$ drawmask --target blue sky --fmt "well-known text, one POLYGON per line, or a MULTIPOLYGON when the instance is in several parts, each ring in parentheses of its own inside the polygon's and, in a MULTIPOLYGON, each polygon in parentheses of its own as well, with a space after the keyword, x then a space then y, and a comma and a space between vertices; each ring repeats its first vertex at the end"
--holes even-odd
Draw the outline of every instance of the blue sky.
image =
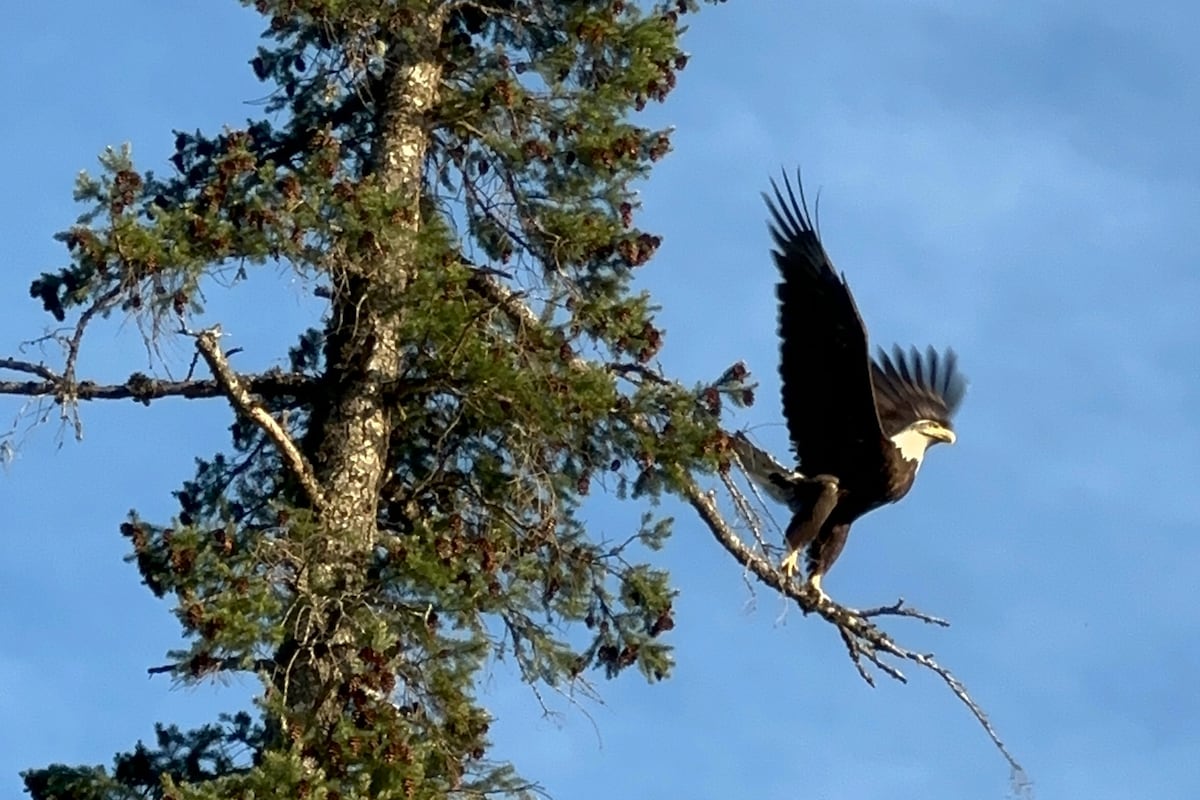
MULTIPOLYGON (((666 369, 691 382, 744 358, 762 382, 759 406, 734 418, 782 455, 787 448, 776 399, 773 288, 760 192, 781 165, 801 165, 809 188, 820 188, 822 235, 837 265, 847 273, 875 342, 954 345, 971 382, 955 447, 933 450, 909 499, 860 521, 825 588, 847 604, 871 605, 901 597, 954 621, 948 632, 897 623, 890 627, 908 645, 933 651, 966 682, 1033 779, 1038 798, 1194 798, 1200 791, 1200 748, 1198 529, 1200 353, 1200 139, 1200 60, 1193 43, 1200 12, 1181 2, 910 2, 741 0, 699 14, 685 42, 694 57, 671 100, 648 119, 677 126, 676 149, 644 187, 644 223, 666 241, 642 280, 663 306, 666 369)), ((738 569, 685 507, 663 558, 679 587, 676 677, 653 687, 632 676, 599 685, 605 704, 551 699, 560 715, 542 719, 532 694, 496 663, 483 684, 495 715, 496 755, 509 757, 557 797, 1000 798, 1009 794, 1007 767, 967 713, 937 680, 910 668, 910 685, 863 686, 830 627, 802 617, 764 590, 751 597, 738 569)), ((220 402, 163 401, 148 410, 129 402, 85 407, 86 440, 60 444, 53 422, 30 431, 0 480, 5 556, 0 562, 0 757, 0 797, 19 794, 17 770, 50 762, 105 763, 163 720, 191 726, 241 706, 256 687, 251 679, 182 690, 144 673, 180 640, 167 606, 140 586, 115 527, 131 506, 156 519, 171 513, 170 491, 191 474, 191 459, 223 448, 231 412, 220 402)), ((0 161, 4 172, 1 355, 51 322, 25 295, 30 278, 64 259, 51 234, 72 221, 71 182, 104 145, 132 141, 141 166, 167 170, 172 130, 241 123, 263 91, 246 66, 259 31, 257 19, 234 3, 68 2, 7 10, 0 59, 0 161)), ((211 316, 233 331, 246 370, 277 364, 297 327, 320 308, 283 272, 265 271, 236 293, 211 297, 211 316)), ((115 320, 92 331, 81 365, 93 377, 118 380, 149 365, 137 328, 115 320)), ((596 511, 597 534, 620 536, 636 508, 596 511)), ((0 426, 6 428, 22 406, 0 398, 0 426)), ((168 345, 168 364, 187 364, 187 344, 168 345)))

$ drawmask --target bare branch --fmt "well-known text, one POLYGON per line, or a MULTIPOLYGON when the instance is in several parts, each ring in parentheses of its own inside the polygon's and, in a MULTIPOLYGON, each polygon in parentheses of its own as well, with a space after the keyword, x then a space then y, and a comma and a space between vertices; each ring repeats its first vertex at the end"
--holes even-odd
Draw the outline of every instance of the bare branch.
POLYGON ((762 582, 784 595, 795 600, 805 613, 818 612, 832 622, 837 623, 838 618, 834 610, 847 610, 825 599, 807 584, 798 584, 785 580, 783 574, 742 540, 722 516, 712 495, 703 493, 694 481, 687 477, 685 481, 685 497, 709 527, 717 539, 736 560, 749 570, 762 582))
POLYGON ((62 379, 57 373, 42 364, 34 364, 30 362, 8 358, 0 359, 0 369, 5 369, 37 376, 48 382, 57 382, 62 379))
POLYGON ((894 604, 856 611, 858 615, 864 618, 868 618, 880 616, 902 616, 911 617, 927 623, 943 627, 950 627, 949 621, 943 618, 932 616, 906 605, 904 599, 900 598, 894 604))
MULTIPOLYGON (((254 659, 249 666, 244 664, 243 659, 231 657, 219 660, 215 660, 206 665, 206 672, 211 673, 225 671, 244 671, 269 672, 275 669, 277 665, 273 660, 265 659, 254 659)), ((195 668, 194 664, 187 662, 181 662, 148 667, 146 671, 150 675, 177 673, 181 671, 191 671, 195 668)))
POLYGON ((69 423, 73 429, 77 440, 82 440, 83 434, 82 421, 78 411, 76 368, 84 333, 87 326, 97 314, 105 313, 112 308, 123 291, 122 287, 117 286, 100 296, 81 313, 70 338, 54 336, 65 347, 66 355, 63 373, 55 382, 57 386, 56 401, 60 408, 60 416, 64 424, 69 423))
POLYGON ((76 382, 76 368, 83 336, 87 326, 96 314, 104 312, 113 306, 122 291, 122 287, 118 286, 98 298, 81 314, 71 337, 65 344, 67 352, 63 375, 61 380, 63 391, 68 393, 68 399, 76 382))
MULTIPOLYGON (((765 558, 757 553, 738 536, 719 511, 714 495, 704 493, 689 476, 683 479, 685 497, 724 548, 763 583, 795 601, 806 614, 814 612, 836 627, 858 672, 872 687, 875 683, 863 663, 864 658, 895 680, 907 682, 896 666, 884 660, 886 656, 915 663, 935 673, 971 712, 1018 777, 1024 777, 1024 771, 1002 742, 988 718, 959 679, 930 654, 919 653, 900 646, 885 632, 870 622, 865 614, 830 601, 806 584, 799 585, 789 580, 765 558)), ((947 626, 947 622, 903 606, 902 601, 892 606, 869 610, 870 616, 891 615, 909 616, 933 624, 947 626)))
POLYGON ((635 375, 648 382, 660 385, 667 385, 672 383, 657 371, 641 364, 633 363, 611 362, 604 366, 610 372, 629 378, 630 375, 635 375))
POLYGON ((235 410, 257 424, 275 445, 284 461, 307 495, 315 510, 320 511, 325 505, 325 495, 312 467, 282 425, 256 400, 236 373, 231 368, 225 355, 219 347, 220 327, 189 334, 195 337, 198 350, 235 410))
MULTIPOLYGON (((140 373, 136 373, 123 383, 100 384, 89 381, 81 381, 74 387, 73 400, 112 400, 131 399, 147 404, 152 400, 168 397, 182 397, 186 399, 199 399, 225 396, 225 390, 214 380, 197 380, 165 381, 152 378, 140 373)), ((59 397, 63 391, 63 377, 43 365, 11 359, 0 359, 0 368, 38 376, 41 381, 0 381, 0 395, 9 395, 35 397, 59 397)), ((275 371, 241 377, 242 382, 252 393, 267 397, 293 397, 304 399, 312 393, 314 386, 312 379, 301 374, 275 371)))

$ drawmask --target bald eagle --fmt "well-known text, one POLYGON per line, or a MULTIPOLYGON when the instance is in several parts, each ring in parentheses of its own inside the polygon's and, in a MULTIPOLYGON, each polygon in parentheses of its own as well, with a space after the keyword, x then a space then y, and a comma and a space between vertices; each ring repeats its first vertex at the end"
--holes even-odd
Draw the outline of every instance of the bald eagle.
POLYGON ((785 533, 788 552, 780 567, 790 579, 797 571, 800 552, 807 549, 809 584, 824 598, 820 582, 841 553, 853 522, 868 512, 904 497, 911 488, 928 446, 956 441, 951 421, 965 393, 965 379, 958 373, 955 352, 895 348, 891 355, 881 349, 873 360, 870 356, 867 333, 845 279, 836 272, 819 238, 798 180, 799 201, 785 173, 786 196, 772 179, 774 198, 764 195, 772 220, 773 257, 782 278, 777 288, 781 350, 782 407, 800 469, 791 472, 739 434, 733 444, 748 474, 794 513, 785 533))

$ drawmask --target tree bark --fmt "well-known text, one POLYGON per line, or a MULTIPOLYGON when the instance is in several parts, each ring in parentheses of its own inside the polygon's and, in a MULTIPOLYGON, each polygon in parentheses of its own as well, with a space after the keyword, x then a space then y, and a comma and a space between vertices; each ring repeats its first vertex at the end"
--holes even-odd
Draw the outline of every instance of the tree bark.
POLYGON ((327 374, 332 396, 316 431, 315 468, 329 501, 322 515, 323 526, 353 552, 368 552, 374 541, 379 490, 386 480, 387 452, 392 423, 386 389, 399 378, 403 362, 398 333, 404 291, 417 270, 415 255, 421 223, 420 202, 423 168, 428 146, 427 113, 437 100, 442 68, 436 56, 444 20, 441 12, 431 12, 388 49, 382 97, 377 98, 376 135, 368 179, 376 181, 390 194, 405 197, 399 230, 394 229, 390 241, 380 243, 378 257, 359 263, 338 265, 326 348, 327 374))

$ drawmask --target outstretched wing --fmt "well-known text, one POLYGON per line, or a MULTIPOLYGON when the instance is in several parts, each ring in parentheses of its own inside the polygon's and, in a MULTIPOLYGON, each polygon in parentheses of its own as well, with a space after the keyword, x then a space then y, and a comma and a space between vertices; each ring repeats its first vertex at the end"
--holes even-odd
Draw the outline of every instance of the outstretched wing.
POLYGON ((965 394, 966 380, 957 369, 957 357, 952 349, 940 354, 931 345, 923 354, 914 347, 906 351, 896 345, 890 355, 881 348, 871 367, 877 412, 885 434, 891 436, 920 419, 934 420, 948 427, 965 394))
POLYGON ((783 182, 787 198, 773 180, 774 198, 764 195, 772 220, 770 230, 775 246, 773 257, 782 277, 777 289, 781 351, 782 404, 790 436, 803 471, 809 475, 830 474, 845 480, 852 475, 884 471, 887 455, 872 385, 872 373, 865 328, 844 278, 837 274, 819 239, 800 186, 799 201, 785 173, 783 182))

